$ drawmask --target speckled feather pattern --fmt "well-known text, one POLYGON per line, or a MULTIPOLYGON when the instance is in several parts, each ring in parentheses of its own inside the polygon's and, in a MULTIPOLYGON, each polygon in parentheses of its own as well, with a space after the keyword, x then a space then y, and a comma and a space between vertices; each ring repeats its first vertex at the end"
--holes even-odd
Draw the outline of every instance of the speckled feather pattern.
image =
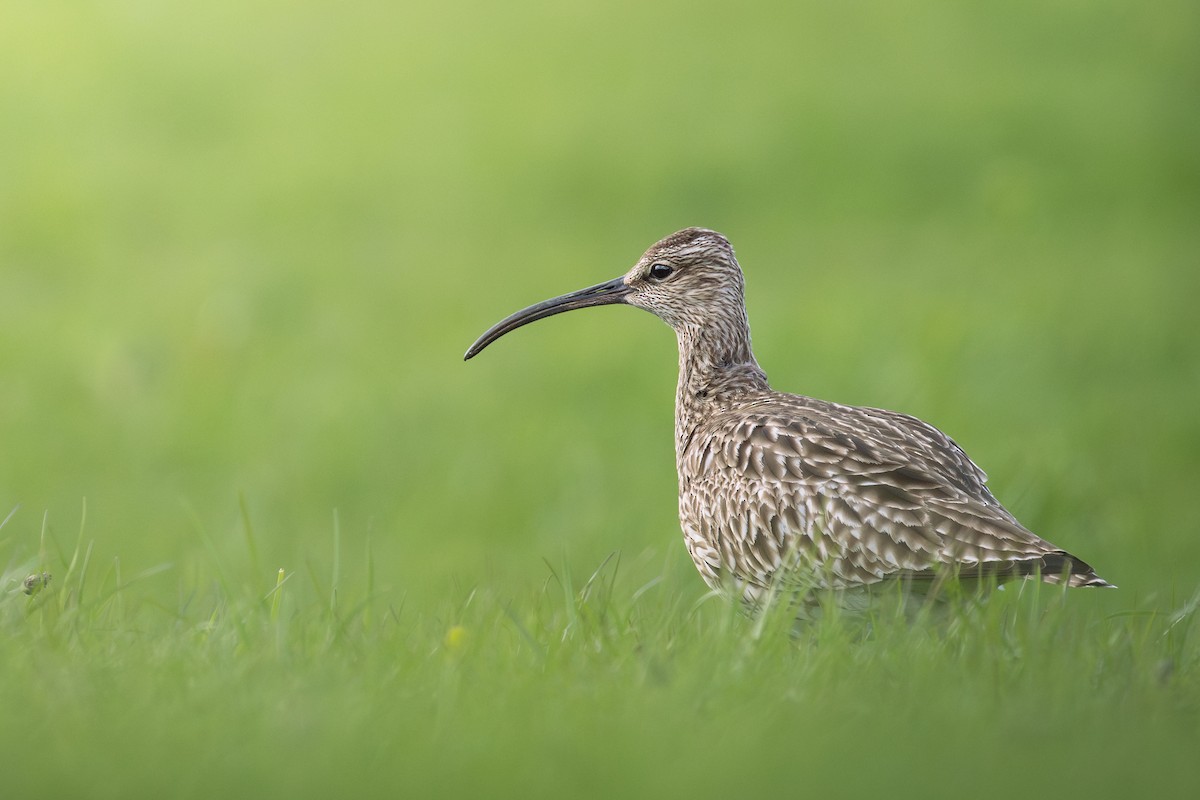
MULTIPOLYGON (((623 302, 655 313, 675 330, 679 347, 679 379, 676 403, 676 457, 679 480, 679 514, 687 549, 704 580, 716 590, 736 590, 753 604, 771 587, 855 591, 897 580, 929 586, 944 578, 1004 580, 1037 575, 1046 582, 1066 582, 1071 586, 1109 586, 1088 564, 1027 530, 990 494, 984 473, 946 434, 913 417, 886 410, 849 406, 773 391, 753 355, 745 308, 743 274, 727 239, 714 231, 689 227, 662 240, 649 249, 623 278, 623 302)), ((486 334, 468 355, 490 342, 486 334)))

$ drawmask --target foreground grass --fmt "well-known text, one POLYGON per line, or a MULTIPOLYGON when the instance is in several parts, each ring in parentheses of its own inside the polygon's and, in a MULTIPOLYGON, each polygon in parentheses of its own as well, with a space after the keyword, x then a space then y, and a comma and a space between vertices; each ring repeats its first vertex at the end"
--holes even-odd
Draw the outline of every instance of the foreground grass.
POLYGON ((645 581, 615 555, 588 575, 551 565, 537 586, 462 589, 452 603, 417 609, 402 596, 377 591, 370 557, 350 568, 363 579, 346 581, 340 557, 305 574, 254 573, 254 545, 237 563, 209 559, 155 575, 123 576, 117 563, 98 568, 83 537, 74 549, 45 544, 36 558, 9 540, 0 615, 6 653, 0 669, 5 793, 100 797, 406 795, 722 796, 763 793, 1011 794, 1188 795, 1200 785, 1200 650, 1195 597, 1111 613, 1112 594, 1025 586, 929 619, 880 614, 860 621, 831 614, 795 633, 786 609, 752 621, 719 599, 698 596, 694 577, 669 568, 645 581), (50 584, 30 597, 21 589, 24 577, 52 571, 50 584), (150 584, 177 584, 177 602, 163 603, 150 584))

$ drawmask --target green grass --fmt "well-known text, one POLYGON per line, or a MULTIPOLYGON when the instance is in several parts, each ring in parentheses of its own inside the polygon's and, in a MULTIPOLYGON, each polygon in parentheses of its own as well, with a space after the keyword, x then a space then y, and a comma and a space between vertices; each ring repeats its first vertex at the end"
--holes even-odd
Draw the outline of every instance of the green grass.
MULTIPOLYGON (((998 797, 1030 785, 1049 797, 1087 789, 1098 796, 1181 792, 1200 779, 1194 748, 1200 703, 1199 595, 1181 600, 1174 611, 1106 612, 1103 592, 1069 592, 1041 585, 1011 586, 982 603, 962 601, 943 613, 913 619, 881 609, 866 619, 829 614, 795 632, 786 606, 751 621, 721 599, 696 596, 691 575, 670 568, 638 587, 615 555, 589 574, 547 564, 543 582, 523 587, 484 586, 447 594, 440 607, 426 612, 338 575, 339 554, 303 574, 253 575, 247 568, 214 562, 179 583, 179 599, 169 607, 146 602, 135 577, 90 563, 84 549, 43 563, 62 577, 33 597, 9 591, 0 608, 8 650, 3 707, 21 710, 0 736, 11 769, 5 783, 15 796, 49 786, 72 795, 206 797, 216 793, 325 796, 346 791, 375 794, 611 796, 616 793, 718 796, 729 792, 866 794, 953 790, 998 797), (48 774, 28 766, 70 764, 48 774)), ((357 566, 371 574, 369 552, 357 566)))
POLYGON ((1200 325, 1200 149, 1196 4, 875 2, 554 4, 215 2, 186 8, 119 2, 8 4, 0 28, 0 519, 0 710, 0 796, 427 795, 1055 794, 1192 796, 1200 786, 1200 670, 1195 607, 1200 585, 1200 325), (776 388, 914 413, 947 431, 990 473, 995 494, 1029 527, 1092 563, 1119 591, 1007 591, 933 621, 824 619, 793 636, 784 615, 752 620, 706 595, 679 541, 671 435, 675 347, 662 323, 628 308, 565 315, 518 331, 466 365, 461 352, 489 324, 526 304, 619 275, 655 239, 688 224, 727 232, 745 269, 756 351, 776 388), (46 571, 50 585, 28 597, 21 582, 46 571))

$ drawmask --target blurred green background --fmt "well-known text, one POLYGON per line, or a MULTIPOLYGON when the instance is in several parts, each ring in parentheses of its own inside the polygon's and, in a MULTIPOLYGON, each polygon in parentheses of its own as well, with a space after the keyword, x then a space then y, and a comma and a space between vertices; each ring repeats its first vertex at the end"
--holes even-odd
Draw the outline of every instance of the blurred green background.
POLYGON ((626 308, 579 313, 526 328, 464 365, 461 352, 488 325, 523 305, 622 274, 649 243, 687 224, 717 228, 732 238, 746 273, 757 355, 778 389, 908 411, 947 430, 990 472, 995 493, 1030 527, 1086 558, 1133 599, 1193 590, 1200 575, 1200 414, 1200 233, 1200 29, 1196 3, 1036 2, 979 3, 461 2, 221 2, 5 3, 0 24, 0 515, 21 506, 2 533, 17 560, 35 552, 44 516, 56 542, 73 543, 86 497, 86 533, 101 563, 118 555, 128 573, 172 563, 138 591, 173 596, 186 566, 204 554, 198 527, 233 559, 243 552, 238 495, 244 495, 265 565, 292 568, 328 554, 335 508, 343 546, 357 554, 370 538, 380 581, 420 606, 472 585, 518 586, 545 578, 543 558, 591 567, 617 549, 650 574, 687 565, 675 518, 672 424, 674 337, 653 317, 626 308))
POLYGON ((0 4, 0 521, 0 628, 6 643, 0 676, 0 793, 106 797, 371 794, 558 795, 791 793, 799 786, 895 793, 945 786, 1000 795, 1025 782, 1055 793, 1194 795, 1200 664, 1193 635, 1200 571, 1200 49, 1200 10, 1192 0, 1153 2, 508 2, 46 2, 0 4), (875 639, 762 636, 703 597, 677 526, 672 425, 676 356, 672 334, 649 314, 616 307, 557 317, 511 334, 466 365, 461 354, 482 330, 519 307, 619 275, 656 239, 691 224, 728 234, 744 267, 757 355, 778 389, 915 413, 951 434, 990 473, 995 494, 1031 528, 1090 562, 1120 591, 1071 593, 1056 612, 1010 592, 958 628, 881 627, 875 639), (43 567, 56 574, 49 591, 27 601, 16 583, 43 567), (81 530, 91 567, 68 566, 81 530), (601 582, 576 591, 614 551, 601 582), (271 596, 280 567, 297 580, 271 596))

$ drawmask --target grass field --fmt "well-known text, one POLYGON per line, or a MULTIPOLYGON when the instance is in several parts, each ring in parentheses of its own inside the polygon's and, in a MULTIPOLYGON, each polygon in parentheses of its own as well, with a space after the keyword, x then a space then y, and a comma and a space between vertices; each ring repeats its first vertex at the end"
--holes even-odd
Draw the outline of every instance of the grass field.
POLYGON ((431 3, 212 2, 190 7, 118 2, 8 4, 0 14, 0 629, 0 797, 681 796, 1190 796, 1200 793, 1200 322, 1200 12, 1192 2, 830 3, 431 3), (650 315, 624 308, 567 315, 518 331, 466 365, 461 353, 485 327, 526 304, 620 275, 651 242, 684 225, 712 226, 731 237, 745 271, 757 355, 778 389, 911 412, 943 428, 989 471, 996 495, 1029 527, 1092 563, 1119 591, 1018 587, 936 619, 823 619, 794 635, 784 612, 752 620, 706 593, 684 550, 676 521, 672 428, 674 337, 650 315), (21 582, 45 572, 50 584, 28 596, 21 582))

